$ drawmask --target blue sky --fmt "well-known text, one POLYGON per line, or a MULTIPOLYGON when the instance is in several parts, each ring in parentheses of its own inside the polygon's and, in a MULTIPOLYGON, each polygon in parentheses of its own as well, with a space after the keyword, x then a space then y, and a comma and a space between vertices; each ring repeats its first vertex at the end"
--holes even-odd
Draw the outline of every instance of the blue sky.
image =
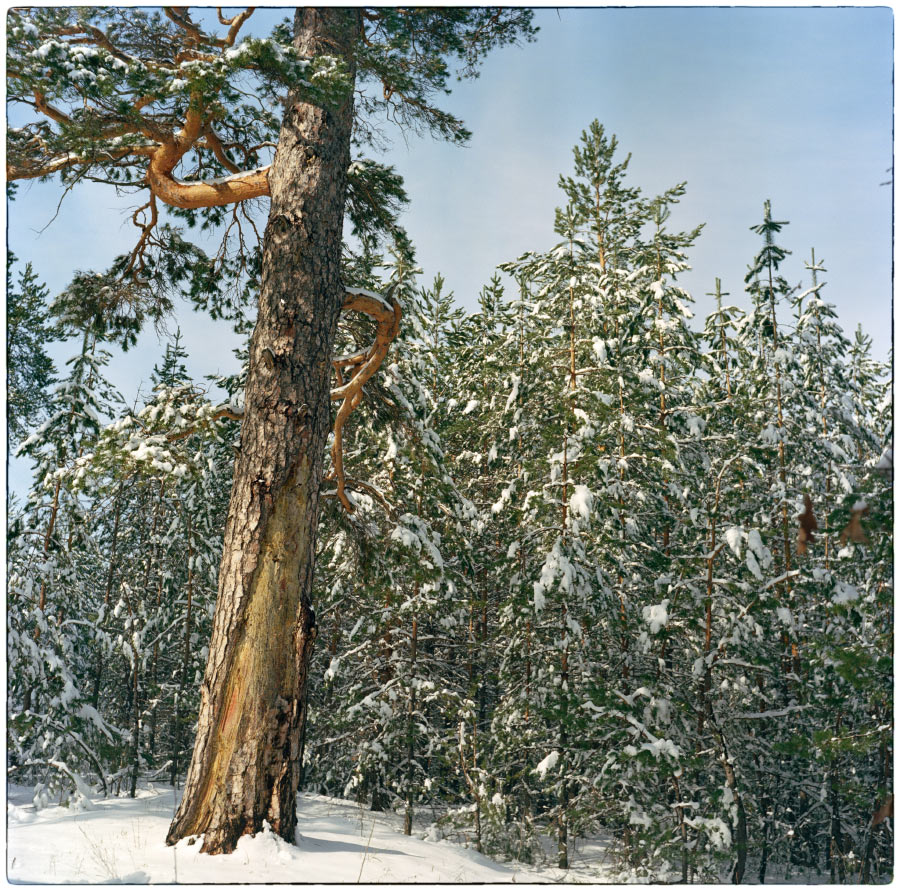
MULTIPOLYGON (((695 296, 700 317, 713 305, 706 294, 719 276, 733 303, 744 304, 743 276, 759 242, 749 227, 761 221, 763 200, 771 198, 775 219, 790 220, 780 242, 794 252, 783 268, 789 282, 807 282, 803 264, 813 246, 827 267, 823 297, 836 304, 848 333, 860 322, 874 340, 876 357, 886 358, 891 339, 892 259, 892 187, 883 185, 892 162, 892 110, 893 16, 890 8, 712 8, 544 8, 535 14, 540 30, 536 43, 503 49, 489 56, 479 79, 456 84, 443 105, 463 118, 475 135, 465 149, 397 133, 386 159, 403 174, 412 202, 405 220, 427 283, 439 271, 461 304, 470 308, 498 264, 553 244, 553 209, 561 200, 556 179, 571 169, 571 148, 594 117, 618 137, 623 152, 631 152, 630 181, 650 195, 685 180, 689 190, 673 216, 672 226, 706 225, 682 282, 695 296)), ((127 203, 100 186, 81 186, 65 199, 57 219, 39 234, 53 216, 61 193, 56 184, 26 184, 8 210, 9 245, 22 261, 30 260, 54 292, 64 287, 75 268, 102 268, 134 242, 127 203)), ((181 325, 195 376, 232 370, 230 331, 184 306, 170 326, 181 325)), ((130 354, 116 357, 109 374, 130 401, 163 348, 150 331, 130 354)), ((75 350, 66 345, 53 353, 61 361, 75 350)), ((12 466, 10 482, 15 489, 19 470, 12 466)), ((258 19, 282 17, 267 9, 258 19)))
POLYGON ((466 305, 497 263, 551 242, 553 209, 561 200, 556 178, 571 169, 571 148, 590 121, 597 117, 631 155, 631 181, 652 194, 685 179, 689 187, 673 221, 687 228, 704 221, 706 228, 691 256, 693 272, 684 279, 703 310, 717 275, 735 302, 742 302, 743 274, 759 244, 749 227, 761 220, 763 200, 771 198, 776 219, 790 220, 781 242, 795 253, 785 268, 790 281, 800 280, 811 246, 827 263, 825 296, 838 305, 848 330, 860 322, 875 336, 877 353, 885 357, 890 341, 892 188, 884 186, 892 160, 892 15, 889 9, 822 9, 637 8, 541 10, 536 17, 541 29, 537 43, 490 57, 480 80, 459 86, 448 104, 465 117, 475 135, 469 148, 461 150, 428 142, 396 146, 392 159, 406 178, 414 203, 407 221, 427 274, 437 267, 466 305))

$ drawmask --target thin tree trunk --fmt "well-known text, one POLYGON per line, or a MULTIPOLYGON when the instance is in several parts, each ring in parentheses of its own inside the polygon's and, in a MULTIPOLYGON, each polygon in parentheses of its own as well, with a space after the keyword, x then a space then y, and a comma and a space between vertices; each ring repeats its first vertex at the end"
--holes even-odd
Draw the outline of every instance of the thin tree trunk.
MULTIPOLYGON (((151 764, 155 764, 156 754, 158 709, 160 696, 154 694, 151 698, 150 713, 150 729, 148 745, 149 760, 151 764)), ((150 685, 155 694, 159 693, 158 674, 159 648, 159 639, 158 636, 154 643, 150 674, 150 685)), ((156 597, 155 603, 157 616, 160 615, 164 575, 160 564, 157 576, 156 597)), ((160 485, 158 509, 161 510, 167 482, 164 478, 160 485)), ((154 535, 154 551, 157 558, 155 562, 161 564, 159 557, 159 546, 154 535)))
POLYGON ((563 777, 560 790, 558 825, 558 837, 557 842, 558 852, 558 869, 569 869, 568 844, 568 825, 570 798, 570 791, 569 784, 564 775, 568 768, 567 747, 568 743, 565 724, 563 722, 560 727, 560 749, 563 777))
POLYGON ((719 315, 720 331, 720 358, 725 372, 726 388, 728 400, 730 401, 732 396, 730 374, 730 364, 728 354, 724 323, 721 316, 722 308, 722 297, 728 295, 728 292, 721 292, 721 279, 715 278, 716 288, 713 296, 716 296, 717 310, 719 315))
MULTIPOLYGON (((661 437, 665 437, 667 430, 666 420, 667 416, 667 409, 665 393, 666 380, 665 375, 665 365, 666 349, 664 336, 662 291, 660 289, 658 299, 657 314, 659 333, 659 380, 661 388, 660 395, 660 404, 659 427, 661 437)), ((669 479, 664 475, 663 481, 665 512, 662 531, 662 550, 668 557, 670 541, 670 530, 668 517, 670 505, 668 493, 669 479)), ((661 283, 663 274, 660 249, 657 242, 656 251, 656 269, 657 281, 661 283)))
MULTIPOLYGON (((342 227, 353 113, 351 90, 337 107, 325 107, 290 98, 269 179, 272 204, 265 235, 258 321, 251 342, 244 419, 226 528, 209 662, 202 687, 197 739, 182 801, 166 839, 170 845, 187 836, 204 835, 203 852, 230 853, 242 835, 259 832, 265 820, 285 840, 294 841, 303 696, 316 629, 315 615, 310 601, 324 449, 330 426, 331 353, 343 297, 341 278, 342 227)), ((360 9, 300 8, 295 13, 295 45, 302 56, 328 54, 347 60, 350 85, 356 76, 351 52, 361 25, 360 9)))
MULTIPOLYGON (((122 496, 124 485, 124 479, 119 486, 115 498, 114 518, 110 551, 110 559, 104 593, 104 615, 108 612, 111 596, 112 587, 117 566, 117 552, 122 496)), ((103 656, 101 644, 98 640, 96 662, 94 672, 94 679, 91 697, 91 705, 96 708, 98 704, 103 670, 103 656)))
POLYGON ((305 781, 305 766, 304 762, 306 747, 307 731, 309 714, 308 709, 308 685, 309 677, 307 672, 302 693, 302 719, 300 735, 299 753, 298 760, 299 768, 298 789, 303 789, 305 781))
MULTIPOLYGON (((781 498, 783 552, 785 581, 780 586, 782 600, 787 600, 791 594, 790 574, 792 570, 791 549, 787 495, 786 451, 783 437, 784 425, 783 404, 781 380, 781 364, 774 360, 775 389, 777 413, 776 418, 779 432, 778 451, 779 470, 778 475, 782 487, 781 498)), ((785 631, 781 636, 785 649, 782 659, 782 674, 787 676, 792 670, 799 675, 799 655, 796 645, 791 643, 785 631)), ((769 285, 770 316, 772 328, 772 341, 773 355, 778 351, 779 345, 774 285, 771 262, 768 267, 769 285)))
MULTIPOLYGON (((412 831, 414 800, 414 787, 415 769, 414 765, 415 745, 415 725, 416 693, 415 680, 418 640, 418 622, 415 613, 412 620, 411 637, 410 691, 408 704, 407 727, 407 754, 406 801, 406 805, 404 817, 404 834, 410 836, 412 831)), ((414 588, 414 600, 418 604, 419 585, 416 581, 414 588)))
POLYGON ((760 800, 760 808, 762 819, 762 843, 759 863, 758 878, 759 885, 765 884, 765 879, 768 865, 769 847, 769 834, 771 819, 768 813, 768 809, 772 802, 768 795, 763 795, 760 800))
POLYGON ((709 708, 709 695, 711 688, 711 666, 709 660, 709 655, 711 650, 712 628, 712 607, 714 588, 713 574, 716 551, 716 525, 718 513, 719 493, 717 488, 715 506, 709 515, 708 524, 708 547, 705 607, 704 654, 704 673, 700 686, 701 706, 699 710, 697 731, 698 741, 703 732, 705 722, 709 708))
MULTIPOLYGON (((131 643, 133 662, 133 670, 130 676, 133 736, 132 745, 132 768, 130 788, 130 797, 135 798, 140 765, 140 732, 142 724, 140 676, 141 658, 139 645, 140 637, 138 626, 140 615, 138 607, 144 600, 143 594, 147 591, 152 571, 158 560, 158 543, 156 534, 162 507, 161 497, 157 502, 149 535, 149 543, 150 555, 145 565, 143 580, 139 589, 140 601, 133 599, 128 586, 123 584, 122 591, 127 607, 131 624, 131 643)), ((144 552, 143 541, 139 552, 144 552)))
MULTIPOLYGON (((50 517, 44 539, 43 546, 43 559, 46 564, 48 556, 59 508, 59 498, 61 486, 61 481, 58 479, 55 485, 51 508, 50 517)), ((38 606, 41 612, 45 612, 46 602, 46 579, 44 576, 41 581, 38 606)), ((39 637, 39 628, 36 632, 35 637, 39 637)))
POLYGON ((682 841, 681 854, 681 880, 682 884, 688 884, 689 869, 687 830, 684 815, 684 808, 680 804, 682 797, 680 787, 677 777, 673 776, 672 780, 677 802, 680 803, 675 808, 677 820, 682 841))
MULTIPOLYGON (((137 647, 138 634, 133 631, 132 635, 134 660, 132 677, 133 689, 133 729, 132 752, 132 770, 130 788, 130 797, 135 799, 137 782, 140 766, 140 740, 141 718, 140 695, 139 683, 140 677, 140 658, 137 647)), ((136 623, 136 616, 131 622, 136 623)))
MULTIPOLYGON (((617 501, 619 514, 619 533, 624 553, 625 531, 625 507, 623 495, 624 489, 624 467, 626 454, 624 432, 624 393, 623 380, 621 374, 621 347, 618 321, 616 321, 616 336, 618 352, 617 358, 619 409, 619 451, 618 474, 620 487, 617 501)), ((629 652, 627 632, 627 618, 624 591, 624 577, 621 570, 621 558, 617 577, 620 608, 621 632, 621 645, 624 662, 623 660, 622 677, 628 679, 628 662, 629 652)))
MULTIPOLYGON (((559 753, 563 776, 559 800, 558 835, 558 868, 565 869, 569 868, 568 845, 568 825, 570 798, 570 790, 566 775, 568 764, 568 746, 567 729, 569 690, 568 642, 562 648, 560 660, 560 694, 559 753)), ((569 353, 568 390, 573 393, 577 386, 574 291, 570 280, 569 289, 569 353)), ((564 541, 568 531, 568 499, 569 477, 568 454, 568 432, 569 416, 567 411, 563 445, 563 486, 561 510, 561 535, 564 541)), ((562 639, 567 641, 568 631, 566 602, 562 606, 562 639)), ((570 235, 570 255, 573 250, 572 240, 570 235)))
MULTIPOLYGON (((844 859, 844 846, 840 812, 840 801, 839 778, 840 758, 834 755, 829 768, 829 797, 831 810, 830 821, 830 837, 829 844, 831 869, 830 873, 831 883, 838 881, 843 884, 846 880, 846 875, 844 859)), ((840 712, 836 719, 834 731, 835 738, 839 738, 841 727, 841 717, 840 712)))
MULTIPOLYGON (((721 760, 726 779, 726 785, 731 790, 736 808, 736 818, 734 828, 734 847, 736 859, 731 876, 732 883, 737 884, 742 883, 745 876, 748 845, 746 813, 742 797, 738 788, 734 767, 724 735, 713 722, 713 728, 721 748, 721 760)), ((764 863, 761 868, 761 875, 764 875, 764 863)))
MULTIPOLYGON (((156 696, 151 706, 150 717, 150 735, 148 747, 151 764, 155 763, 156 755, 158 710, 159 696, 156 696)), ((159 642, 158 638, 154 644, 150 676, 150 682, 154 691, 159 691, 158 676, 159 642)), ((160 612, 163 584, 163 572, 159 571, 157 585, 156 608, 158 616, 160 612)))
POLYGON ((187 521, 188 555, 188 571, 186 583, 186 593, 187 597, 183 641, 181 670, 172 726, 173 731, 172 742, 172 785, 175 785, 181 752, 182 720, 182 706, 187 685, 190 656, 191 625, 193 602, 193 543, 191 518, 189 514, 187 521))

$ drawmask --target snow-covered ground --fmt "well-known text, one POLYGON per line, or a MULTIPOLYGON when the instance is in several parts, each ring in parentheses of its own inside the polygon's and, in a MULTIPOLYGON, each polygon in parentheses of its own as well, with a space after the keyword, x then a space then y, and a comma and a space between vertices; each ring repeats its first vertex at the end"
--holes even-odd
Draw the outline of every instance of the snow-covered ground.
POLYGON ((566 881, 599 883, 613 880, 606 864, 609 855, 603 842, 577 842, 572 869, 566 872, 547 866, 526 867, 498 863, 456 843, 423 839, 424 831, 407 838, 400 830, 400 820, 395 814, 373 813, 348 801, 307 794, 299 795, 296 846, 268 832, 241 839, 234 854, 214 857, 200 854, 198 845, 165 846, 164 838, 175 809, 177 793, 167 787, 141 789, 136 798, 92 798, 84 808, 50 807, 35 810, 31 789, 11 785, 8 790, 7 876, 11 882, 61 883, 403 883, 540 883, 566 881))

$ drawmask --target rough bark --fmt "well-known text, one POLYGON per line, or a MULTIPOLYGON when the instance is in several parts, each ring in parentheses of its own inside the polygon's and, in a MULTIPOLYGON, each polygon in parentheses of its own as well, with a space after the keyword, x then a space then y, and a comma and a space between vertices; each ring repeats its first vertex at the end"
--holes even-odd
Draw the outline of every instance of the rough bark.
MULTIPOLYGON (((304 686, 317 625, 310 601, 324 449, 330 426, 331 348, 344 295, 340 274, 342 227, 352 120, 352 95, 339 107, 323 107, 291 98, 269 176, 272 204, 265 237, 258 321, 251 342, 244 419, 227 522, 209 662, 202 687, 197 739, 181 805, 166 842, 203 834, 205 853, 232 852, 240 836, 260 831, 264 820, 285 840, 294 841, 304 686)), ((298 8, 295 19, 295 44, 303 55, 328 54, 346 59, 353 79, 352 46, 360 27, 359 9, 298 8)))

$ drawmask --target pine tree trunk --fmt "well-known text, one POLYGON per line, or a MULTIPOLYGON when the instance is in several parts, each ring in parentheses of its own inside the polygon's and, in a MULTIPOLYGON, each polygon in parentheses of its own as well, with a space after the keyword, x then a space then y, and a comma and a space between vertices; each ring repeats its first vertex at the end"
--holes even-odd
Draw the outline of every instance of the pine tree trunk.
MULTIPOLYGON (((310 601, 324 449, 330 426, 331 351, 343 297, 340 270, 343 214, 352 122, 352 92, 348 92, 338 108, 290 99, 269 178, 272 204, 264 239, 262 276, 257 325, 251 341, 244 419, 226 528, 209 662, 202 688, 197 738, 182 802, 166 840, 170 845, 187 836, 204 835, 203 852, 230 853, 242 835, 260 832, 264 820, 285 840, 294 841, 304 686, 317 625, 310 601)), ((347 60, 351 85, 355 73, 351 51, 360 27, 359 9, 299 8, 295 16, 295 45, 303 56, 329 54, 347 60)))
MULTIPOLYGON (((119 485, 115 498, 114 518, 110 551, 110 559, 104 593, 104 621, 101 627, 105 631, 106 615, 109 609, 113 582, 117 565, 117 552, 120 518, 124 480, 119 485)), ((95 709, 98 704, 104 665, 104 655, 101 642, 98 639, 92 691, 90 702, 95 709)))
MULTIPOLYGON (((829 844, 831 868, 830 873, 831 883, 838 881, 843 884, 846 880, 846 872, 844 858, 844 845, 841 821, 840 793, 839 786, 840 765, 838 757, 834 757, 831 763, 829 771, 829 795, 831 811, 830 820, 830 839, 829 844)), ((837 739, 841 731, 841 717, 839 713, 836 721, 834 735, 837 739)))
POLYGON ((562 783, 559 802, 558 832, 557 845, 557 866, 561 869, 569 869, 568 844, 568 819, 569 797, 569 783, 564 779, 562 783))
POLYGON ((730 760, 723 735, 719 734, 719 738, 722 746, 722 761, 725 772, 727 786, 731 789, 736 807, 736 819, 734 827, 734 848, 736 859, 732 870, 731 879, 732 884, 742 884, 745 875, 748 845, 746 813, 742 797, 738 789, 734 768, 730 760))
POLYGON ((772 802, 768 795, 763 795, 760 800, 760 808, 762 819, 762 840, 758 874, 758 883, 762 885, 765 884, 769 852, 769 832, 771 820, 768 810, 772 802))
MULTIPOLYGON (((406 736, 407 750, 406 802, 403 833, 407 836, 411 835, 413 822, 415 767, 414 763, 415 749, 415 728, 416 694, 415 678, 418 642, 418 625, 417 618, 414 614, 412 621, 411 638, 410 681, 411 685, 408 704, 406 736)), ((414 589, 414 601, 418 603, 419 585, 416 581, 414 589)))
POLYGON ((140 658, 137 644, 138 634, 132 633, 134 663, 132 675, 133 697, 132 753, 131 751, 132 768, 129 794, 132 799, 136 797, 137 782, 140 769, 140 740, 141 722, 140 685, 140 658))
POLYGON ((181 668, 172 724, 172 742, 171 775, 173 788, 176 783, 181 753, 182 724, 183 722, 182 707, 187 687, 190 661, 191 626, 193 606, 193 543, 191 519, 189 514, 187 521, 188 551, 188 573, 186 583, 186 605, 181 668))

